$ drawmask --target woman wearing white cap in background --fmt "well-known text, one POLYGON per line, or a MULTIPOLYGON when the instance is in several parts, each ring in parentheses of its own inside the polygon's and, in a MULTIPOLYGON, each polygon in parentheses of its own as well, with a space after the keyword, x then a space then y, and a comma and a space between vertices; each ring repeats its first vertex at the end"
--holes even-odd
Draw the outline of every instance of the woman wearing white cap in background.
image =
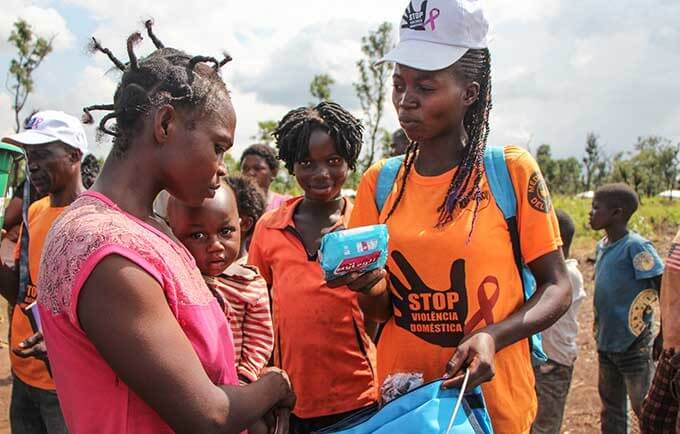
POLYGON ((350 225, 354 227, 386 222, 390 233, 390 252, 387 270, 347 276, 332 285, 347 284, 361 294, 362 307, 369 318, 386 323, 378 344, 378 372, 381 383, 390 373, 422 372, 426 382, 445 376, 444 387, 460 387, 465 369, 470 368, 470 388, 481 384, 496 433, 529 433, 537 409, 528 337, 548 327, 568 309, 570 300, 569 284, 561 251, 558 227, 545 184, 535 161, 526 150, 508 146, 499 152, 504 156, 517 201, 517 228, 520 253, 537 280, 537 292, 526 303, 507 224, 491 192, 484 163, 491 98, 490 54, 487 45, 488 24, 480 0, 412 0, 402 18, 399 44, 382 61, 395 63, 392 99, 401 124, 411 142, 389 196, 380 211, 376 203, 376 186, 384 161, 370 168, 362 177, 350 225))

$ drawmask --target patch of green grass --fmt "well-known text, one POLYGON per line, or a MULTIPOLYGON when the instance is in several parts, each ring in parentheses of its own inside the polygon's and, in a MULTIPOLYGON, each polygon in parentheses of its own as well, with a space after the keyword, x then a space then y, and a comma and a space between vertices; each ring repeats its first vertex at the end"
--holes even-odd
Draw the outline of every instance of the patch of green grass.
MULTIPOLYGON (((653 238, 660 232, 664 232, 670 227, 674 227, 680 224, 680 200, 671 200, 660 198, 644 198, 639 210, 633 215, 629 224, 629 228, 647 238, 653 238)), ((603 231, 593 231, 588 224, 588 215, 590 210, 591 200, 556 194, 553 198, 554 207, 562 209, 572 217, 576 226, 576 238, 598 239, 603 236, 603 231)))

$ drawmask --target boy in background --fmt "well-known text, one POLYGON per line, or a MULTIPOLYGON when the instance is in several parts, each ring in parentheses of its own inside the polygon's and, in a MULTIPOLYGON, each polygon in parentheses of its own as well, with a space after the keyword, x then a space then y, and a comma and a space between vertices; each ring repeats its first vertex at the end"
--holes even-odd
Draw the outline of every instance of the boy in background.
POLYGON ((545 363, 534 367, 536 382, 536 390, 538 402, 538 412, 532 427, 532 434, 560 434, 565 406, 572 378, 574 366, 578 353, 578 349, 576 340, 579 326, 577 318, 579 308, 586 295, 584 288, 582 275, 578 268, 578 263, 576 259, 570 258, 570 249, 575 232, 575 226, 573 221, 567 213, 560 209, 556 209, 556 215, 563 244, 562 248, 569 277, 572 289, 572 303, 570 309, 553 326, 542 332, 543 342, 543 348, 549 360, 545 363))
POLYGON ((658 291, 663 270, 663 264, 652 243, 638 234, 628 230, 628 222, 637 209, 639 204, 637 194, 627 184, 608 184, 598 189, 593 199, 589 225, 595 230, 604 230, 606 235, 597 245, 594 304, 595 312, 595 332, 599 361, 599 392, 602 403, 601 426, 602 433, 625 433, 629 430, 627 404, 629 398, 635 413, 639 418, 642 403, 651 383, 654 372, 652 353, 654 334, 652 327, 654 305, 658 303, 658 291))

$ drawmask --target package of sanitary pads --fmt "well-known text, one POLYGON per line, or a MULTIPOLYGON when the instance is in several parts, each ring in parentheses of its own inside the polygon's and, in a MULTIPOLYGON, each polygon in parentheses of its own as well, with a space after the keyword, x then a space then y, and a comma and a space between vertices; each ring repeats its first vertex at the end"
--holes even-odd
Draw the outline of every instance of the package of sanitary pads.
POLYGON ((333 232, 323 236, 320 248, 319 259, 327 280, 333 280, 351 272, 365 272, 384 267, 387 261, 388 249, 388 231, 386 225, 380 224, 333 232))

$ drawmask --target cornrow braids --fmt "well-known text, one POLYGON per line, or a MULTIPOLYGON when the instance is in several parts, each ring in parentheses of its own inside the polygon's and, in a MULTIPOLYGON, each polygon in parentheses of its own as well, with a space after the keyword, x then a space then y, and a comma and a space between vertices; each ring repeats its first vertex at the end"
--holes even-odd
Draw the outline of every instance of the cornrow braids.
POLYGON ((103 47, 96 38, 92 38, 91 49, 105 54, 123 74, 115 92, 112 104, 101 104, 84 107, 83 121, 87 123, 93 122, 91 112, 97 110, 110 111, 99 122, 99 133, 114 136, 112 153, 120 158, 124 155, 134 134, 138 129, 144 115, 160 105, 169 104, 177 108, 200 109, 202 113, 208 113, 215 108, 220 98, 229 97, 226 86, 219 74, 220 68, 230 61, 231 57, 226 54, 222 62, 210 56, 192 56, 180 50, 166 47, 152 31, 153 21, 148 19, 144 24, 149 37, 157 49, 149 55, 140 59, 135 52, 135 47, 143 38, 138 31, 127 37, 128 64, 124 64, 108 49, 103 47), (107 125, 115 119, 115 125, 107 125))
POLYGON ((276 140, 279 151, 279 157, 284 163, 289 172, 293 172, 294 164, 309 156, 309 140, 311 135, 315 130, 320 129, 328 133, 335 143, 337 153, 347 162, 350 169, 354 170, 361 150, 364 127, 361 122, 337 103, 325 101, 314 107, 302 107, 289 111, 279 123, 273 134, 276 140))
MULTIPOLYGON (((482 193, 480 183, 484 173, 484 165, 483 158, 490 129, 489 124, 489 115, 492 107, 491 88, 490 54, 488 49, 470 49, 455 63, 451 67, 451 71, 464 81, 476 81, 480 86, 478 99, 468 108, 463 121, 467 139, 460 164, 452 179, 443 202, 438 209, 439 215, 436 227, 442 227, 451 222, 455 216, 456 210, 474 199, 475 203, 472 227, 469 235, 471 236, 476 220, 479 205, 482 199, 482 193)), ((418 147, 418 143, 411 143, 408 148, 404 162, 404 167, 399 194, 388 214, 387 219, 393 214, 402 198, 406 187, 406 179, 412 169, 418 147)))

